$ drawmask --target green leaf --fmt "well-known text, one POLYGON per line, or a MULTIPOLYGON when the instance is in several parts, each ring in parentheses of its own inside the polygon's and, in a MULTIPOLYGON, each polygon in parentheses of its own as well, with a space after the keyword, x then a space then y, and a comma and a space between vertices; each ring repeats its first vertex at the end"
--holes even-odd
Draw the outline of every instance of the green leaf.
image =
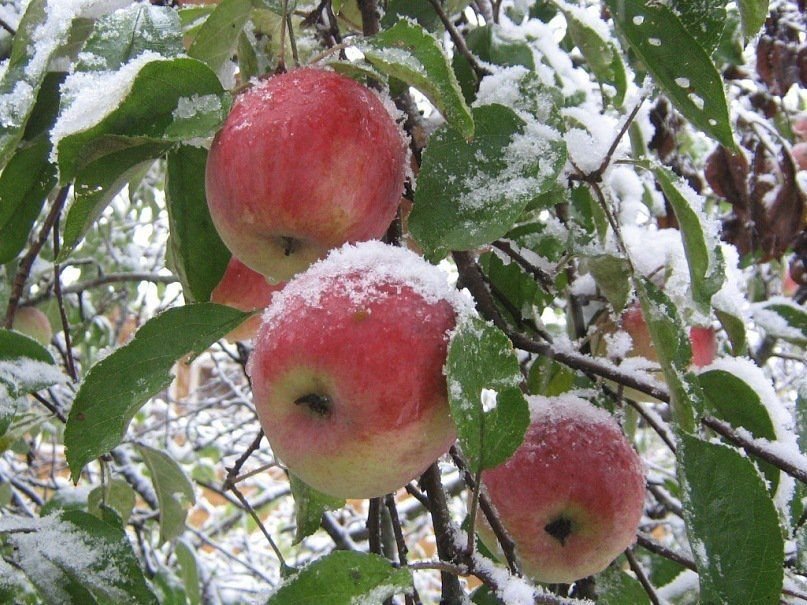
MULTIPOLYGON (((79 130, 64 133, 57 137, 58 164, 62 184, 71 181, 80 169, 108 154, 120 151, 127 146, 134 147, 149 142, 181 142, 190 136, 201 137, 212 135, 214 131, 206 121, 196 130, 182 128, 173 136, 170 129, 177 120, 187 119, 182 116, 194 113, 193 108, 200 99, 213 102, 212 97, 218 97, 221 106, 226 107, 230 98, 224 91, 215 74, 203 63, 192 58, 179 57, 174 59, 156 60, 145 63, 137 73, 132 75, 131 85, 116 108, 107 106, 109 112, 98 116, 99 121, 84 128, 69 123, 62 128, 79 128, 79 130)), ((71 105, 62 115, 75 108, 71 105)), ((75 103, 85 99, 81 95, 75 103)))
POLYGON ((309 486, 293 474, 289 473, 289 478, 291 490, 294 500, 295 515, 297 526, 293 544, 298 544, 306 537, 319 530, 323 513, 328 510, 339 509, 345 505, 345 500, 332 497, 322 493, 309 486))
POLYGON ((99 518, 102 518, 103 507, 108 507, 114 510, 124 525, 128 522, 135 505, 136 496, 134 491, 130 485, 125 481, 121 479, 113 478, 107 484, 98 486, 91 491, 87 497, 87 512, 99 518))
MULTIPOLYGON (((773 441, 777 441, 777 434, 768 410, 757 391, 740 377, 724 369, 699 373, 698 379, 704 394, 706 405, 718 417, 726 421, 736 428, 743 428, 750 432, 754 438, 761 438, 773 441)), ((771 494, 775 493, 779 482, 779 472, 777 468, 763 461, 757 461, 770 485, 771 494)), ((743 373, 748 372, 751 368, 743 368, 743 373)), ((764 374, 760 374, 760 378, 765 381, 764 374)))
POLYGON ((169 385, 172 379, 170 370, 175 361, 189 353, 199 353, 234 328, 250 315, 225 306, 207 302, 170 309, 151 319, 139 329, 133 340, 90 368, 74 400, 67 423, 64 440, 67 451, 67 458, 73 480, 77 481, 83 468, 88 462, 119 444, 132 418, 147 399, 169 385))
POLYGON ((722 34, 726 20, 726 0, 673 0, 670 4, 671 9, 678 17, 685 28, 701 47, 710 54, 715 50, 722 34))
POLYGON ((460 89, 459 84, 438 40, 417 24, 402 19, 390 28, 362 42, 358 46, 365 56, 366 60, 385 74, 399 79, 423 93, 441 113, 448 123, 460 132, 463 138, 470 138, 474 133, 474 121, 460 89))
POLYGON ((535 279, 524 271, 517 263, 513 262, 506 264, 493 252, 480 255, 479 263, 496 292, 505 297, 512 307, 501 305, 501 310, 509 316, 516 310, 519 316, 513 319, 518 321, 522 318, 533 318, 536 314, 535 307, 541 309, 552 299, 538 285, 535 279))
POLYGON ((0 168, 5 166, 23 135, 27 123, 33 109, 37 94, 44 80, 51 57, 67 39, 72 20, 63 20, 63 15, 49 13, 47 5, 49 0, 31 0, 17 27, 17 33, 13 38, 10 58, 5 72, 0 80, 0 144, 0 168), (37 36, 47 33, 47 38, 39 43, 35 42, 37 36))
POLYGON ((784 546, 776 509, 762 481, 752 463, 732 448, 704 441, 687 434, 681 434, 678 452, 681 476, 685 487, 683 492, 684 518, 700 578, 702 603, 739 603, 777 605, 782 591, 784 546))
POLYGON ((446 125, 435 131, 423 156, 414 208, 409 220, 410 231, 427 256, 440 259, 448 250, 469 250, 490 242, 502 236, 513 226, 529 203, 541 193, 552 187, 566 160, 565 144, 549 129, 527 124, 510 109, 501 105, 487 105, 473 109, 476 132, 473 140, 467 142, 460 132, 446 125))
POLYGON ((765 331, 768 336, 778 338, 802 346, 807 345, 807 311, 802 307, 794 303, 789 299, 779 297, 755 306, 752 311, 753 318, 765 331))
POLYGON ((27 336, 17 332, 0 328, 0 361, 11 360, 22 357, 48 364, 54 364, 54 360, 49 351, 35 340, 27 336))
POLYGON ((625 307, 631 292, 631 267, 626 259, 606 254, 597 256, 588 257, 583 260, 582 266, 591 273, 598 287, 606 297, 616 313, 620 313, 625 307))
POLYGON ((473 317, 462 324, 453 335, 449 348, 446 365, 446 373, 451 413, 457 428, 459 442, 473 472, 495 467, 508 459, 521 443, 529 423, 529 409, 519 387, 522 378, 517 358, 511 342, 499 329, 473 317))
POLYGON ((185 519, 187 514, 186 505, 195 503, 195 497, 193 487, 183 470, 174 459, 164 452, 139 444, 138 449, 151 474, 151 479, 159 502, 160 522, 160 544, 172 540, 182 534, 185 529, 185 519))
POLYGON ((663 371, 670 394, 673 415, 678 425, 683 431, 694 432, 696 412, 703 410, 703 397, 696 379, 688 371, 692 356, 690 342, 681 322, 674 304, 665 293, 646 278, 634 279, 634 284, 641 303, 642 311, 663 371))
POLYGON ((596 576, 597 605, 645 605, 651 603, 646 592, 638 580, 611 565, 604 571, 596 576))
POLYGON ((483 61, 503 66, 511 66, 522 65, 532 72, 536 68, 532 50, 528 44, 522 40, 510 40, 501 26, 497 24, 491 24, 472 29, 467 36, 467 44, 470 50, 483 61))
MULTIPOLYGON (((119 150, 108 152, 83 167, 76 175, 74 189, 74 199, 68 209, 63 232, 63 249, 60 254, 60 259, 65 259, 99 217, 109 203, 141 168, 154 160, 170 148, 170 143, 145 140, 140 145, 134 145, 132 139, 126 139, 119 150)), ((107 143, 112 143, 112 138, 106 138, 107 143)), ((109 150, 114 146, 110 144, 109 150)))
POLYGON ((679 187, 688 187, 666 167, 654 166, 653 172, 676 216, 681 234, 690 274, 693 300, 708 309, 712 296, 722 287, 725 276, 725 269, 722 255, 716 238, 707 236, 707 229, 703 222, 707 220, 700 212, 701 200, 685 196, 679 187))
POLYGON ((669 7, 660 3, 650 3, 643 0, 607 0, 614 22, 631 47, 679 111, 694 125, 727 147, 736 149, 731 128, 727 104, 721 76, 713 64, 708 54, 689 33, 669 7))
POLYGON ((764 23, 767 17, 769 4, 768 0, 738 0, 737 4, 739 9, 743 32, 746 39, 749 39, 756 35, 764 23))
POLYGON ((249 18, 252 7, 252 0, 222 0, 210 15, 200 29, 188 51, 188 55, 204 62, 214 71, 218 71, 225 62, 230 59, 237 44, 239 36, 249 18))
POLYGON ((55 167, 48 160, 51 147, 48 138, 42 135, 30 144, 20 147, 12 157, 0 175, 0 265, 14 260, 26 245, 30 231, 43 206, 48 194, 57 183, 55 167))
POLYGON ((269 598, 266 605, 320 605, 326 602, 330 605, 349 605, 360 602, 381 603, 387 598, 397 593, 411 592, 413 584, 411 574, 407 569, 396 568, 386 559, 380 556, 352 551, 335 551, 303 568, 286 580, 269 598))
POLYGON ((605 83, 610 84, 615 90, 612 100, 616 107, 622 106, 627 89, 627 75, 619 51, 616 46, 611 40, 604 38, 593 28, 586 23, 589 17, 582 8, 564 3, 562 7, 567 23, 567 31, 574 44, 580 51, 600 84, 605 83))
POLYGON ((741 316, 737 314, 732 310, 714 307, 715 314, 728 336, 732 349, 733 356, 741 356, 745 354, 747 349, 747 343, 745 322, 741 316))
POLYGON ((531 366, 527 378, 529 394, 551 397, 566 393, 574 387, 576 377, 575 372, 565 365, 561 364, 546 356, 539 356, 531 366))
POLYGON ((169 8, 147 4, 136 4, 113 12, 100 18, 96 21, 92 32, 86 41, 76 67, 76 71, 115 71, 147 50, 168 57, 174 57, 183 52, 181 25, 179 17, 175 10, 169 8))
POLYGON ((66 381, 66 376, 55 366, 50 353, 37 342, 27 336, 10 330, 0 329, 0 435, 5 435, 15 416, 20 403, 18 399, 29 393, 33 393, 50 386, 66 381))
POLYGON ((174 552, 180 567, 180 572, 183 582, 184 591, 190 605, 199 605, 202 601, 202 592, 198 564, 193 548, 183 540, 179 539, 175 544, 174 552))
POLYGON ((157 599, 150 591, 128 539, 123 530, 81 510, 67 510, 56 516, 32 520, 27 532, 9 535, 9 541, 26 554, 17 561, 48 602, 81 605, 123 603, 156 605, 157 599))
POLYGON ((205 197, 205 171, 207 151, 201 148, 182 146, 168 154, 165 186, 170 232, 171 267, 180 280, 187 300, 194 301, 208 301, 212 291, 221 279, 231 256, 229 251, 221 240, 212 222, 205 197))

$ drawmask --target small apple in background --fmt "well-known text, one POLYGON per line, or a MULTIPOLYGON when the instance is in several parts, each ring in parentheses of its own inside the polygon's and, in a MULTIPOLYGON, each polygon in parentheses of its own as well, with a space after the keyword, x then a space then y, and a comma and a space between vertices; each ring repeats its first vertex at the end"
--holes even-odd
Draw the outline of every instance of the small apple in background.
POLYGON ((212 144, 206 168, 206 194, 213 222, 226 245, 244 264, 275 281, 286 280, 343 243, 380 238, 394 218, 404 185, 409 151, 402 132, 378 95, 352 79, 323 69, 301 68, 262 81, 238 96, 228 117, 212 144))
POLYGON ((257 414, 274 453, 294 474, 319 491, 340 498, 369 498, 391 493, 419 475, 451 446, 455 438, 443 372, 450 330, 469 305, 446 281, 443 272, 408 250, 374 242, 344 246, 290 281, 268 307, 248 366, 257 414))
POLYGON ((45 314, 35 307, 29 306, 25 307, 21 307, 17 309, 12 322, 12 329, 28 336, 37 341, 44 346, 48 345, 53 337, 52 328, 49 320, 45 314))
MULTIPOLYGON (((531 422, 522 444, 508 461, 497 467, 483 472, 482 483, 505 528, 515 543, 525 573, 537 581, 548 583, 569 583, 601 571, 633 542, 644 510, 645 480, 641 461, 616 422, 608 413, 577 397, 567 395, 554 398, 529 397, 531 422)), ((496 550, 497 543, 492 531, 485 523, 479 523, 479 533, 486 545, 496 550)))
MULTIPOLYGON (((226 305, 244 311, 254 311, 265 308, 269 304, 273 292, 282 289, 283 284, 270 285, 262 275, 251 270, 235 257, 232 257, 220 281, 211 293, 211 302, 226 305)), ((231 341, 252 339, 256 334, 261 323, 261 316, 259 314, 250 318, 226 335, 226 339, 231 341)))
POLYGON ((791 148, 791 154, 795 162, 797 170, 807 170, 807 142, 800 142, 795 144, 791 148))
POLYGON ((793 132, 796 136, 797 140, 803 141, 807 141, 807 112, 803 112, 794 118, 792 125, 793 132))
MULTIPOLYGON (((658 362, 658 356, 641 308, 637 302, 627 308, 622 314, 620 320, 621 329, 627 333, 631 340, 630 349, 620 356, 624 358, 642 357, 652 362, 658 362)), ((714 361, 717 351, 716 335, 713 328, 708 326, 692 326, 689 330, 689 337, 692 350, 692 363, 697 367, 702 367, 708 365, 714 361)), ((618 328, 607 314, 597 322, 597 332, 592 336, 591 343, 592 353, 597 356, 604 356, 608 354, 608 346, 606 337, 616 333, 618 328)))

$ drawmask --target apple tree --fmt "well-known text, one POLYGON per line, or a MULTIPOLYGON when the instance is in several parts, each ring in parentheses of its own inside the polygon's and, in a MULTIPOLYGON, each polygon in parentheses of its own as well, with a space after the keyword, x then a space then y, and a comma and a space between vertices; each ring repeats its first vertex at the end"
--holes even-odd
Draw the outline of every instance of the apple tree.
POLYGON ((0 603, 506 603, 807 603, 807 357, 807 14, 803 0, 314 0, 0 0, 0 603))

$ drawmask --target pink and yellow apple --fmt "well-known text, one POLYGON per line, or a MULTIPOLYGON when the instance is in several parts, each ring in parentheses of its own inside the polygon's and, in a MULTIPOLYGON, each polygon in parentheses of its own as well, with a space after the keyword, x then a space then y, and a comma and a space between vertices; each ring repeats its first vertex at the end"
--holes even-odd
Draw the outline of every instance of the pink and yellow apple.
POLYGON ((209 154, 206 172, 206 194, 212 218, 223 241, 244 264, 275 281, 286 280, 343 243, 380 238, 394 218, 404 185, 409 150, 402 132, 378 95, 352 79, 323 69, 301 68, 262 81, 239 95, 227 119, 215 138, 209 154))
POLYGON ((446 379, 443 372, 450 330, 454 328, 458 312, 468 304, 448 285, 442 272, 408 250, 370 241, 354 246, 346 245, 292 279, 267 308, 248 368, 251 378, 256 411, 274 453, 294 474, 319 491, 341 498, 370 498, 392 492, 419 475, 450 447, 456 436, 447 401, 446 379))
MULTIPOLYGON (((226 305, 244 311, 254 311, 265 308, 269 303, 273 292, 282 289, 283 284, 270 285, 264 276, 253 271, 242 263, 236 257, 232 257, 221 280, 211 293, 211 302, 226 305)), ((261 315, 257 314, 248 319, 235 329, 227 334, 226 338, 231 341, 252 339, 256 334, 261 323, 261 315)))
POLYGON ((17 309, 12 322, 12 329, 28 336, 45 346, 50 343, 52 336, 52 328, 48 317, 36 307, 26 306, 17 309))
POLYGON ((807 170, 807 142, 799 142, 792 146, 790 151, 796 165, 796 170, 807 170))
MULTIPOLYGON (((483 472, 482 481, 502 523, 514 542, 525 573, 541 583, 569 583, 601 571, 634 541, 644 507, 645 480, 641 461, 615 421, 608 413, 577 397, 567 395, 549 399, 541 397, 530 397, 531 424, 520 447, 508 461, 497 467, 483 472)), ((493 549, 497 548, 496 537, 485 523, 479 524, 481 538, 493 549)))

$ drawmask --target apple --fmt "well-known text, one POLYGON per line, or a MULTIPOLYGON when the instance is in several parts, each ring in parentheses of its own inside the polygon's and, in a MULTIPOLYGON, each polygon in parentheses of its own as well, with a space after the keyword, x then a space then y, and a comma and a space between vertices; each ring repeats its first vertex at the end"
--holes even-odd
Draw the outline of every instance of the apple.
POLYGON ((52 328, 48 317, 41 311, 35 307, 29 306, 17 308, 12 324, 12 329, 28 336, 45 346, 49 344, 52 338, 52 328))
POLYGON ((378 94, 349 78, 324 69, 301 68, 263 80, 238 96, 228 117, 213 141, 206 167, 206 193, 212 219, 223 241, 244 264, 275 281, 285 281, 342 243, 381 238, 394 218, 404 186, 409 150, 402 131, 378 94))
MULTIPOLYGON (((659 359, 641 308, 638 302, 629 306, 622 314, 620 318, 620 325, 630 338, 630 348, 619 357, 626 358, 641 357, 655 363, 659 359)), ((689 330, 689 338, 692 351, 692 363, 697 367, 702 367, 710 364, 714 361, 717 351, 716 337, 714 329, 709 326, 692 326, 689 330)), ((617 332, 617 327, 608 315, 603 315, 601 319, 596 322, 597 332, 592 336, 591 343, 592 353, 597 356, 604 356, 608 354, 607 337, 617 332)))
POLYGON ((807 170, 807 142, 800 142, 793 145, 790 151, 796 165, 796 170, 807 170))
POLYGON ((803 141, 807 141, 807 113, 803 112, 796 116, 793 122, 792 129, 798 140, 803 141))
MULTIPOLYGON (((553 398, 529 397, 531 422, 521 446, 505 464, 482 472, 483 485, 503 525, 513 540, 525 573, 537 581, 548 583, 569 583, 601 571, 634 541, 644 507, 645 480, 641 461, 611 415, 576 396, 567 395, 553 398)), ((498 544, 492 530, 484 523, 479 523, 479 533, 486 545, 495 550, 498 544)))
MULTIPOLYGON (((211 302, 226 305, 244 311, 254 311, 265 308, 269 303, 273 292, 282 289, 283 284, 272 285, 268 283, 265 277, 250 269, 235 257, 232 257, 220 281, 211 293, 211 302)), ((261 323, 261 315, 257 314, 248 319, 224 337, 231 341, 252 339, 256 334, 261 323)))
POLYGON ((297 477, 323 493, 342 498, 370 498, 390 493, 424 472, 456 439, 448 403, 446 381, 443 371, 449 336, 461 313, 469 312, 470 304, 446 283, 445 274, 409 250, 373 241, 336 249, 328 257, 292 279, 267 308, 248 367, 258 417, 274 453, 297 477))

